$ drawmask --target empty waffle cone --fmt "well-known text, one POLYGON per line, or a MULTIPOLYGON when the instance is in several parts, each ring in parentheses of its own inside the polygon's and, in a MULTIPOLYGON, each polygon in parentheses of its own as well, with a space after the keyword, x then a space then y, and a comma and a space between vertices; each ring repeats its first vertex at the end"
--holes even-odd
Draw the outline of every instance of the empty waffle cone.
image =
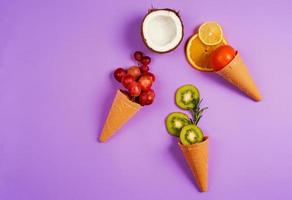
POLYGON ((248 96, 254 100, 259 102, 262 98, 262 97, 246 66, 243 62, 239 54, 237 52, 237 54, 231 62, 226 66, 222 69, 216 72, 218 74, 235 86, 238 88, 248 96))
POLYGON ((202 142, 190 145, 184 145, 179 142, 179 146, 185 158, 195 180, 201 192, 206 192, 208 189, 208 137, 204 137, 204 139, 202 142))
POLYGON ((126 95, 119 90, 118 90, 115 97, 108 115, 101 134, 100 135, 99 139, 101 142, 105 142, 115 134, 117 130, 121 128, 128 120, 134 116, 137 111, 141 108, 141 105, 131 101, 126 95))

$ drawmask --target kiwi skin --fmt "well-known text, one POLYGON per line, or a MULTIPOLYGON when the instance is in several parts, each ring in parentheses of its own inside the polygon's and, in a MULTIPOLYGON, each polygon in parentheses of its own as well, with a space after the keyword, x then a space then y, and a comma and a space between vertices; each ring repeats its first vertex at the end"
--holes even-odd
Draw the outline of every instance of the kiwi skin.
POLYGON ((191 122, 189 118, 185 113, 179 112, 175 112, 171 113, 166 117, 165 122, 168 133, 172 135, 172 136, 179 137, 180 135, 181 129, 185 126, 191 124, 191 122), (179 127, 175 127, 173 120, 179 120, 181 124, 181 126, 179 127))
POLYGON ((199 127, 194 124, 190 124, 192 125, 188 125, 182 128, 180 135, 180 142, 184 145, 189 145, 201 142, 203 140, 204 136, 203 132, 202 131, 199 127), (189 131, 192 131, 196 136, 193 141, 190 141, 187 137, 187 135, 189 131))
POLYGON ((189 110, 194 108, 196 106, 195 101, 196 100, 200 99, 200 94, 198 89, 194 86, 190 84, 187 84, 180 87, 176 90, 175 99, 176 105, 180 108, 185 110, 189 110), (188 103, 183 102, 183 94, 188 91, 190 91, 192 93, 192 97, 193 101, 188 103))

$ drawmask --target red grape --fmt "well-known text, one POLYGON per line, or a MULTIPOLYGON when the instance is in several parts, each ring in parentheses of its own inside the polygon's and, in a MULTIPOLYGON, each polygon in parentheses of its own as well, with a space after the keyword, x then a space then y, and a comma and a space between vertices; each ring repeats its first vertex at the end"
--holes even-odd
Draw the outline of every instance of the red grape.
POLYGON ((147 91, 141 93, 139 97, 139 101, 140 105, 144 106, 145 105, 149 105, 153 103, 155 96, 155 94, 153 90, 151 89, 147 91))
POLYGON ((120 82, 121 82, 122 78, 126 75, 126 70, 125 70, 122 68, 117 68, 114 72, 114 76, 117 81, 120 82))
POLYGON ((130 86, 129 84, 128 89, 130 96, 135 97, 139 96, 141 92, 141 87, 139 83, 134 81, 135 82, 130 83, 130 86))
POLYGON ((141 61, 143 57, 143 53, 141 51, 137 51, 134 53, 134 57, 136 61, 141 61))
POLYGON ((148 56, 144 56, 141 61, 142 64, 145 65, 149 65, 151 61, 151 58, 148 56))
POLYGON ((138 82, 140 83, 142 91, 145 91, 150 89, 152 85, 153 81, 152 83, 152 78, 148 75, 145 75, 141 76, 138 82))
POLYGON ((135 66, 130 67, 127 71, 127 74, 129 74, 133 76, 135 80, 140 77, 141 73, 140 69, 138 68, 140 67, 135 66))
POLYGON ((152 82, 155 82, 156 78, 154 74, 150 72, 147 72, 142 75, 144 76, 149 76, 151 78, 152 82))
POLYGON ((134 77, 132 75, 128 74, 126 74, 122 79, 122 83, 125 88, 129 88, 128 87, 131 83, 135 81, 134 77))
POLYGON ((143 66, 140 66, 140 71, 143 73, 145 73, 149 71, 149 66, 145 65, 141 65, 143 66))

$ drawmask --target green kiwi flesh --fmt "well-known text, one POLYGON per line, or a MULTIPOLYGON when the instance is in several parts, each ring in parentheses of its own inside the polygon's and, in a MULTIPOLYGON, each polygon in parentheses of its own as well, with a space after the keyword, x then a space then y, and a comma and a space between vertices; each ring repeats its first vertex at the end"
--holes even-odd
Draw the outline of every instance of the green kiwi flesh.
POLYGON ((195 101, 199 99, 200 97, 199 91, 198 90, 195 86, 188 84, 189 85, 184 85, 177 89, 175 97, 177 106, 183 109, 192 109, 194 108, 196 104, 195 101))
POLYGON ((192 125, 188 125, 182 128, 180 135, 180 140, 183 145, 189 145, 201 142, 203 140, 204 136, 202 131, 199 127, 194 124, 190 124, 192 125))
POLYGON ((166 119, 166 127, 168 132, 172 135, 178 137, 180 136, 181 129, 185 126, 190 124, 191 122, 188 116, 188 115, 185 114, 180 112, 173 112, 168 115, 166 119))

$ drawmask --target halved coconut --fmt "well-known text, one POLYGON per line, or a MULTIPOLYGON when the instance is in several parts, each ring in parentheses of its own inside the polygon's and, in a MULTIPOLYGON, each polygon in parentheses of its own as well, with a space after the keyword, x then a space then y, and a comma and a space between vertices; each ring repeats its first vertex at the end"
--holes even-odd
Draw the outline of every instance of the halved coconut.
POLYGON ((147 47, 152 50, 158 53, 165 53, 173 50, 179 45, 183 38, 183 24, 178 13, 176 11, 169 9, 151 9, 148 13, 144 18, 141 29, 143 40, 147 47))

